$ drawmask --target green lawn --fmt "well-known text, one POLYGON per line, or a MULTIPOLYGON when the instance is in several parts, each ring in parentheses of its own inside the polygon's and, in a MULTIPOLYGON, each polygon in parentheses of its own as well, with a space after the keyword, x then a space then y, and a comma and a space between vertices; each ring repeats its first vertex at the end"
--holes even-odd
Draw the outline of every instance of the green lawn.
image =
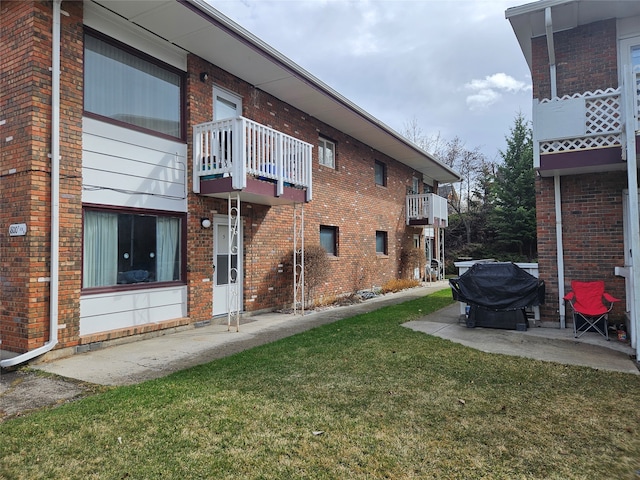
POLYGON ((446 290, 424 298, 357 316, 161 379, 127 387, 119 387, 73 403, 0 423, 0 479, 294 479, 634 479, 640 467, 640 380, 638 376, 487 354, 401 327, 401 323, 439 309, 451 302, 451 292, 446 290))

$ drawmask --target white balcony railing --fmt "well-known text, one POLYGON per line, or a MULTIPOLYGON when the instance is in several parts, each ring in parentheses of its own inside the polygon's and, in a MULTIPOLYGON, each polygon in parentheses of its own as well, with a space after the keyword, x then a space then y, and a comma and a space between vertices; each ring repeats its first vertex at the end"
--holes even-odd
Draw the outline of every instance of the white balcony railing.
POLYGON ((620 146, 624 121, 622 113, 622 97, 620 88, 610 88, 604 91, 587 92, 579 94, 534 102, 533 115, 535 142, 540 154, 558 153, 603 147, 620 146))
POLYGON ((534 101, 533 109, 534 151, 534 167, 540 168, 540 155, 610 147, 623 147, 625 143, 625 106, 629 105, 636 110, 635 114, 640 113, 640 72, 634 72, 632 79, 634 98, 628 103, 621 87, 582 93, 538 101, 534 101))
POLYGON ((311 200, 312 178, 312 145, 243 117, 237 117, 196 125, 193 129, 193 160, 194 164, 193 187, 195 193, 200 193, 200 179, 231 177, 233 190, 241 190, 247 187, 247 176, 252 176, 277 183, 276 195, 282 195, 285 185, 306 189, 307 201, 311 200))
POLYGON ((443 228, 448 226, 448 204, 446 199, 436 194, 430 193, 428 194, 412 194, 406 196, 406 221, 408 226, 411 221, 424 221, 424 224, 443 228))

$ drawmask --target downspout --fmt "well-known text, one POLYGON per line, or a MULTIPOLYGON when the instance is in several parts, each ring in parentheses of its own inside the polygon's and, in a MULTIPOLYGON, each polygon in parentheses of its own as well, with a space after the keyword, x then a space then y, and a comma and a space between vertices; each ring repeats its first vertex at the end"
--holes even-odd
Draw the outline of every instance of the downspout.
POLYGON ((551 94, 551 98, 555 98, 557 95, 556 66, 553 31, 551 7, 547 7, 545 10, 545 27, 548 51, 550 70, 551 94))
POLYGON ((559 175, 554 175, 554 200, 555 206, 556 228, 557 254, 558 284, 559 308, 560 324, 560 328, 566 328, 565 308, 565 304, 564 300, 565 292, 564 263, 563 252, 563 231, 561 207, 561 180, 559 175))
POLYGON ((60 42, 61 35, 60 30, 61 0, 53 0, 52 50, 52 87, 51 140, 51 250, 50 283, 50 329, 49 341, 40 347, 12 358, 0 361, 0 367, 4 368, 18 365, 50 351, 58 344, 58 281, 59 249, 59 176, 60 154, 60 42))
MULTIPOLYGON (((562 223, 561 204, 561 183, 559 175, 554 175, 554 197, 556 224, 557 259, 558 285, 558 297, 560 324, 560 328, 566 328, 565 307, 565 303, 564 299, 565 293, 564 264, 563 239, 562 234, 563 227, 562 223)), ((551 95, 552 99, 557 97, 557 86, 556 63, 553 32, 553 27, 551 7, 545 8, 545 26, 548 54, 549 60, 551 95)))

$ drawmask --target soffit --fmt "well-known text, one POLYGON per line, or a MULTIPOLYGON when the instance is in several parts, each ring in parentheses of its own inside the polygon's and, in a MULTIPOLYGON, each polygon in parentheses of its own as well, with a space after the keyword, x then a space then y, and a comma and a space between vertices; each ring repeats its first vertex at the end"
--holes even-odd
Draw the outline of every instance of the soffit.
POLYGON ((620 19, 640 15, 640 1, 618 0, 542 0, 535 2, 507 9, 505 15, 511 24, 530 69, 532 65, 531 38, 545 35, 545 8, 551 8, 553 31, 558 32, 599 21, 613 18, 620 19))
POLYGON ((455 182, 461 180, 457 173, 369 114, 252 34, 227 18, 203 0, 91 0, 95 3, 165 40, 210 62, 287 103, 381 152, 442 183, 455 182))

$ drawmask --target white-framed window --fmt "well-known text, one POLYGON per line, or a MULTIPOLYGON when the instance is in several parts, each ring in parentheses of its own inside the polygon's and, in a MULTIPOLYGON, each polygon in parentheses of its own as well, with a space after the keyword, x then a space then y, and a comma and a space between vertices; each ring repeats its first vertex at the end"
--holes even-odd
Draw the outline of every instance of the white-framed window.
POLYGON ((420 192, 420 188, 421 182, 419 178, 413 177, 412 180, 412 193, 415 194, 419 194, 420 192))
POLYGON ((318 141, 318 148, 319 164, 331 168, 335 168, 335 151, 336 153, 335 143, 327 139, 320 137, 318 141))
POLYGON ((145 54, 96 32, 86 32, 84 42, 84 109, 85 113, 113 123, 125 125, 141 130, 177 138, 183 138, 182 99, 183 73, 145 54))
POLYGON ((183 280, 182 261, 183 226, 184 215, 142 213, 137 211, 117 211, 102 209, 85 208, 84 212, 83 227, 83 288, 99 288, 168 282, 178 282, 183 280))
POLYGON ((338 256, 338 228, 334 226, 330 226, 320 225, 320 245, 326 250, 329 255, 338 256))
POLYGON ((376 231, 376 253, 380 255, 388 255, 388 236, 386 231, 376 231))

